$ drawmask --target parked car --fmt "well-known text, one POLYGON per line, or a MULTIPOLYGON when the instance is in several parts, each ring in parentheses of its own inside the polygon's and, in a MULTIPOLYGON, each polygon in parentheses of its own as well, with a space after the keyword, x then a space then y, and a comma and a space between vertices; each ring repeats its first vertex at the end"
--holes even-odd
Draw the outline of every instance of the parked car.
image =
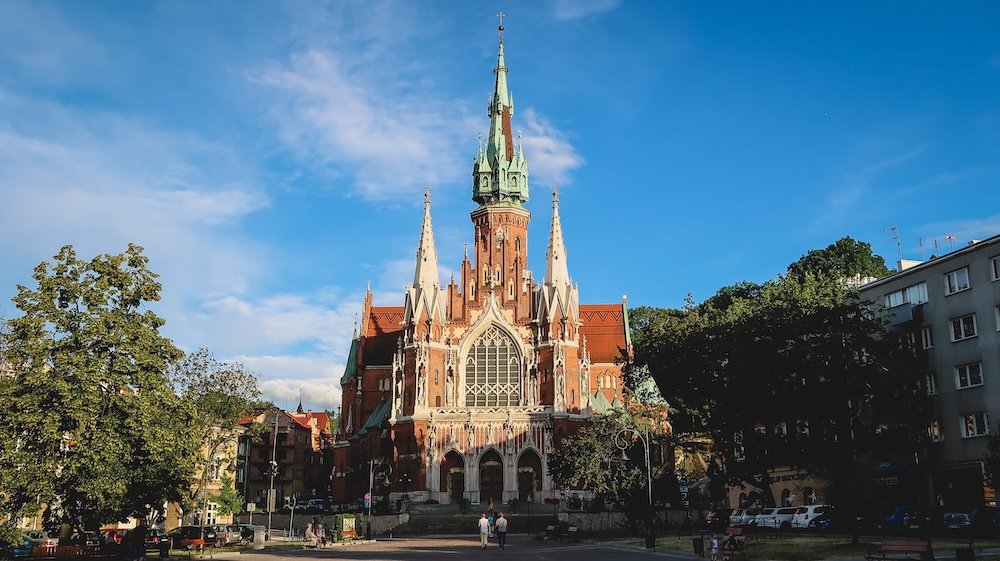
POLYGON ((826 530, 837 529, 843 526, 838 522, 838 518, 832 508, 828 508, 822 513, 810 519, 806 528, 818 530, 826 530))
POLYGON ((126 538, 129 531, 127 529, 109 528, 105 528, 100 531, 103 543, 108 543, 121 544, 126 538))
POLYGON ((214 546, 218 538, 214 529, 210 526, 204 527, 204 532, 201 526, 181 526, 172 530, 167 534, 171 541, 171 546, 176 549, 187 550, 191 550, 214 546))
POLYGON ((805 505, 797 508, 794 514, 790 524, 792 528, 808 528, 811 520, 817 516, 824 513, 830 507, 827 505, 805 505))
POLYGON ((732 514, 736 512, 732 510, 713 510, 708 512, 705 518, 705 524, 708 529, 723 529, 729 522, 732 514))
POLYGON ((774 527, 771 521, 777 508, 764 508, 746 525, 757 527, 774 527))
POLYGON ((734 510, 729 519, 729 525, 735 527, 749 525, 754 518, 760 513, 760 510, 755 508, 751 508, 749 509, 738 509, 734 510))
POLYGON ((17 545, 9 547, 0 547, 0 558, 26 558, 34 556, 35 549, 38 543, 26 534, 22 536, 22 541, 17 545))
POLYGON ((265 527, 247 524, 237 524, 233 526, 239 528, 244 545, 254 541, 254 536, 256 532, 264 533, 265 527))
POLYGON ((778 529, 790 529, 792 520, 798 507, 783 507, 777 509, 774 513, 772 518, 773 524, 771 527, 778 529))
POLYGON ((974 507, 973 508, 961 509, 945 512, 942 517, 942 523, 945 530, 952 533, 971 534, 982 535, 990 532, 997 513, 996 507, 974 507))
POLYGON ((156 528, 151 528, 147 530, 145 540, 145 550, 160 550, 162 545, 167 544, 169 548, 170 542, 171 541, 165 530, 156 528))
POLYGON ((327 512, 329 509, 329 504, 327 500, 319 498, 313 498, 308 500, 305 504, 305 508, 307 511, 320 512, 327 512))
POLYGON ((217 539, 215 545, 220 546, 239 544, 243 542, 240 526, 231 524, 229 525, 216 525, 211 527, 216 531, 217 539))
POLYGON ((879 528, 887 531, 894 532, 901 531, 904 527, 904 521, 907 515, 912 515, 916 510, 913 506, 893 506, 882 520, 879 528))
POLYGON ((44 530, 31 530, 24 533, 24 537, 31 540, 35 546, 55 547, 58 543, 58 538, 51 536, 44 530))
POLYGON ((943 526, 943 512, 941 507, 933 506, 925 506, 905 515, 903 521, 903 530, 912 533, 923 533, 940 530, 943 526))
POLYGON ((95 531, 84 531, 82 532, 78 532, 73 534, 70 539, 70 543, 74 545, 78 545, 90 547, 97 547, 101 546, 103 542, 101 534, 95 531))

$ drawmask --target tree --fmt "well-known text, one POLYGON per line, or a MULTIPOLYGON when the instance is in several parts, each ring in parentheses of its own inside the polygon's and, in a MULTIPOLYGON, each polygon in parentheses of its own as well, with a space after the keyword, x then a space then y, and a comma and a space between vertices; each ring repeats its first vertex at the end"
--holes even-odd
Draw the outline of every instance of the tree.
MULTIPOLYGON (((870 269, 854 264, 873 262, 858 251, 834 260, 825 252, 811 252, 785 276, 762 284, 742 283, 723 289, 699 305, 689 300, 682 310, 637 309, 634 335, 636 364, 647 366, 663 392, 678 410, 672 415, 677 432, 709 432, 723 457, 723 469, 730 484, 754 486, 767 505, 774 505, 769 476, 775 467, 802 467, 827 474, 841 482, 857 478, 863 458, 874 451, 911 453, 919 443, 917 416, 921 406, 914 354, 903 339, 887 334, 881 312, 858 300, 857 291, 846 282, 845 273, 862 274, 870 269)), ((868 247, 846 238, 832 247, 868 247)))
POLYGON ((181 351, 158 332, 164 321, 147 308, 150 302, 158 301, 161 288, 140 247, 132 244, 122 255, 100 255, 87 262, 79 259, 71 246, 63 247, 51 263, 43 261, 34 271, 35 288, 19 286, 14 301, 22 316, 9 320, 10 331, 5 337, 6 357, 14 372, 14 380, 0 391, 0 489, 0 520, 11 526, 22 516, 35 515, 43 506, 49 522, 66 521, 89 527, 143 514, 148 506, 180 498, 179 490, 187 481, 196 442, 192 437, 190 408, 175 394, 167 376, 168 365, 181 356, 181 351))
POLYGON ((870 244, 858 241, 847 236, 820 250, 811 250, 788 267, 788 275, 801 280, 808 274, 861 281, 867 278, 881 278, 891 273, 882 257, 873 253, 870 244))
POLYGON ((240 422, 271 405, 262 401, 257 377, 238 362, 219 363, 208 349, 199 349, 173 363, 169 370, 170 381, 191 412, 197 437, 198 448, 191 461, 195 467, 191 474, 195 477, 189 485, 183 506, 185 511, 195 511, 203 507, 207 499, 208 479, 235 465, 238 461, 234 454, 238 438, 246 433, 251 439, 267 429, 259 423, 250 424, 249 429, 240 422))
POLYGON ((634 521, 643 520, 647 507, 646 490, 647 482, 645 470, 643 444, 629 434, 618 435, 624 429, 631 428, 649 438, 653 482, 666 473, 673 473, 673 467, 662 461, 662 443, 668 440, 672 430, 667 418, 666 404, 640 403, 628 390, 625 394, 625 407, 613 409, 603 414, 595 415, 589 423, 573 436, 566 439, 548 457, 548 472, 559 487, 589 489, 606 501, 622 501, 634 521), (627 460, 622 460, 622 451, 616 444, 616 440, 626 443, 627 460))
POLYGON ((243 511, 244 503, 244 497, 235 490, 233 477, 223 476, 222 483, 219 492, 211 495, 209 500, 217 505, 216 509, 217 515, 226 516, 237 514, 243 511))

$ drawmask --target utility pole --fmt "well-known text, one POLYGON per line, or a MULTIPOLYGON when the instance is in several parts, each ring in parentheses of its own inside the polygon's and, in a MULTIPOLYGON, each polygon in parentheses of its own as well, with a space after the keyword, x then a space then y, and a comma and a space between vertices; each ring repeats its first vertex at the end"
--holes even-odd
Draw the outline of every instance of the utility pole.
POLYGON ((278 424, 278 413, 275 409, 273 425, 272 457, 270 463, 270 481, 268 495, 268 516, 266 534, 270 539, 270 533, 273 510, 275 505, 274 488, 274 480, 277 472, 276 447, 278 424))

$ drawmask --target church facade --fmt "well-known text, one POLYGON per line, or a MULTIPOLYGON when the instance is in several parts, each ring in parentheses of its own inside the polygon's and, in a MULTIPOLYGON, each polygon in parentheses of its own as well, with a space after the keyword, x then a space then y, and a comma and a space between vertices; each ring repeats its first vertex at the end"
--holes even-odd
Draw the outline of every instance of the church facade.
POLYGON ((333 452, 333 499, 338 502, 358 501, 372 488, 376 497, 386 495, 440 503, 543 500, 558 492, 547 473, 547 456, 591 418, 622 399, 622 371, 632 355, 626 301, 612 304, 580 304, 578 287, 571 281, 558 207, 558 196, 553 193, 545 272, 539 283, 526 266, 530 225, 528 167, 520 141, 511 134, 514 105, 508 87, 501 34, 493 95, 488 105, 489 135, 480 145, 472 169, 473 240, 461 262, 459 277, 442 286, 432 228, 430 196, 425 192, 423 218, 411 285, 404 291, 402 306, 376 306, 369 289, 343 377, 340 423, 333 452))

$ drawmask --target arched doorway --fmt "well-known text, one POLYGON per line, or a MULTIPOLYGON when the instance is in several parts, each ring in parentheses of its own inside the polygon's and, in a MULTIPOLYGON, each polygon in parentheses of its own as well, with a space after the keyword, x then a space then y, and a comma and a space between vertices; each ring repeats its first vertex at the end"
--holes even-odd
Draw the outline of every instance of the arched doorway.
POLYGON ((446 454, 442 461, 440 476, 440 489, 447 492, 448 502, 454 504, 460 503, 465 493, 465 464, 461 454, 453 450, 446 454))
POLYGON ((503 466, 502 459, 498 453, 494 450, 489 450, 481 457, 479 465, 480 488, 480 502, 484 504, 488 502, 491 498, 497 503, 502 502, 503 480, 503 466))
POLYGON ((537 494, 541 489, 541 476, 542 472, 540 456, 531 449, 527 450, 519 457, 517 470, 518 496, 519 500, 523 502, 527 501, 530 494, 537 498, 537 494))

